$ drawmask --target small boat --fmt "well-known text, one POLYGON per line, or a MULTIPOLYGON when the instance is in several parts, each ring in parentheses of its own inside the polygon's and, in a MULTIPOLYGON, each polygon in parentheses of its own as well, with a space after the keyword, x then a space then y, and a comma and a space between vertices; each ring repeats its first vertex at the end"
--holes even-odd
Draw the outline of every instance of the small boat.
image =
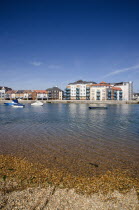
POLYGON ((104 106, 89 106, 89 109, 108 109, 108 107, 104 106))
POLYGON ((19 108, 24 108, 26 106, 23 104, 18 103, 13 105, 12 106, 12 107, 19 108))
POLYGON ((6 103, 3 104, 7 106, 12 106, 16 104, 18 104, 18 100, 16 99, 17 100, 12 100, 12 102, 6 103))
POLYGON ((33 106, 43 106, 43 103, 41 101, 37 101, 31 104, 33 106))

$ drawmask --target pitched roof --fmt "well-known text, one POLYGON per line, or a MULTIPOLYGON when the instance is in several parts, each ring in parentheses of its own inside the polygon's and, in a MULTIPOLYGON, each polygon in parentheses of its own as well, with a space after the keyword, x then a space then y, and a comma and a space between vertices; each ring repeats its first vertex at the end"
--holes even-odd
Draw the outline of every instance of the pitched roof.
POLYGON ((17 90, 16 92, 17 94, 21 94, 24 93, 24 90, 17 90))
POLYGON ((34 92, 38 93, 42 93, 46 94, 48 92, 45 90, 34 90, 34 92))
POLYGON ((32 90, 24 90, 24 93, 32 93, 32 90))
POLYGON ((88 84, 92 83, 93 84, 97 84, 93 81, 87 81, 79 80, 72 83, 67 84, 69 85, 76 84, 88 84))
POLYGON ((113 90, 123 90, 121 88, 117 87, 112 87, 113 90))
POLYGON ((12 94, 17 92, 14 90, 9 90, 5 93, 8 94, 12 94))
POLYGON ((48 91, 53 91, 57 90, 58 91, 63 91, 61 89, 57 87, 52 87, 54 88, 49 88, 45 90, 48 91))
POLYGON ((103 81, 101 82, 99 83, 101 84, 107 84, 107 83, 103 81))
POLYGON ((93 84, 90 86, 104 86, 102 87, 106 86, 104 87, 109 86, 111 86, 109 84, 105 83, 99 83, 97 84, 93 84))

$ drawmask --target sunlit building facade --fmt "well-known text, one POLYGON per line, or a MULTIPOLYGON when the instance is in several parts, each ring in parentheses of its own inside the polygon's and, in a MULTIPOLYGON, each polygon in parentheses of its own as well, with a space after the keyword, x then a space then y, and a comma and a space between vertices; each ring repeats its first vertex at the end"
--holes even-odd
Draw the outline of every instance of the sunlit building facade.
POLYGON ((123 100, 123 92, 121 88, 122 87, 117 87, 108 83, 104 82, 98 83, 92 82, 78 81, 74 83, 70 83, 66 88, 66 99, 69 100, 90 100, 99 101, 114 100, 123 100))

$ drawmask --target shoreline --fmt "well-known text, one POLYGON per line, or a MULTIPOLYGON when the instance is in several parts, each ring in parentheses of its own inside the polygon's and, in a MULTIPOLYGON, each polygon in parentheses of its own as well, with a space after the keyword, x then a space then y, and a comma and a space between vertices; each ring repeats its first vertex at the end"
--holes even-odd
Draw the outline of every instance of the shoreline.
MULTIPOLYGON (((139 104, 139 101, 134 100, 126 101, 113 101, 115 100, 108 101, 110 100, 104 101, 100 101, 84 100, 40 100, 41 102, 46 103, 56 103, 71 104, 73 103, 78 104, 112 104, 110 105, 114 104, 112 105, 122 104, 120 105, 125 104, 139 104)), ((20 100, 19 102, 21 103, 30 104, 36 101, 34 100, 20 100)), ((9 102, 12 100, 0 100, 0 104, 3 104, 7 102, 9 102)))
MULTIPOLYGON (((132 177, 127 170, 123 171, 118 170, 108 171, 103 175, 101 175, 94 177, 93 176, 89 178, 81 176, 74 176, 66 171, 62 170, 55 169, 51 170, 42 165, 38 163, 32 163, 25 159, 17 158, 16 156, 6 155, 0 155, 0 167, 1 171, 0 184, 1 188, 0 189, 3 200, 7 195, 10 200, 13 196, 15 201, 21 194, 21 204, 23 198, 28 194, 31 189, 32 194, 36 192, 38 196, 38 191, 43 197, 43 193, 50 194, 52 198, 50 200, 53 198, 60 202, 61 196, 69 196, 68 202, 77 202, 72 198, 78 197, 81 204, 81 200, 85 200, 83 201, 87 203, 87 199, 91 199, 89 202, 93 203, 96 195, 96 199, 100 199, 100 195, 104 198, 100 200, 105 200, 113 202, 117 202, 118 196, 123 199, 123 197, 130 198, 132 197, 133 205, 138 205, 139 193, 139 177, 132 177)), ((9 203, 5 205, 10 205, 9 203)), ((106 204, 106 201, 103 203, 106 204)), ((27 197, 25 200, 27 201, 27 197)))

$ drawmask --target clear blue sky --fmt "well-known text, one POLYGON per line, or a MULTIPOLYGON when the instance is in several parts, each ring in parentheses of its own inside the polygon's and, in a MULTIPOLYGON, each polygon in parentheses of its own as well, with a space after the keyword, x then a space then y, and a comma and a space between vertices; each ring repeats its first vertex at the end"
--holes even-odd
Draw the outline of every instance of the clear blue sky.
POLYGON ((135 91, 139 91, 139 0, 0 0, 0 85, 8 86, 14 89, 45 89, 56 85, 64 89, 67 84, 79 79, 90 80, 97 82, 103 81, 110 82, 133 81, 135 91))

